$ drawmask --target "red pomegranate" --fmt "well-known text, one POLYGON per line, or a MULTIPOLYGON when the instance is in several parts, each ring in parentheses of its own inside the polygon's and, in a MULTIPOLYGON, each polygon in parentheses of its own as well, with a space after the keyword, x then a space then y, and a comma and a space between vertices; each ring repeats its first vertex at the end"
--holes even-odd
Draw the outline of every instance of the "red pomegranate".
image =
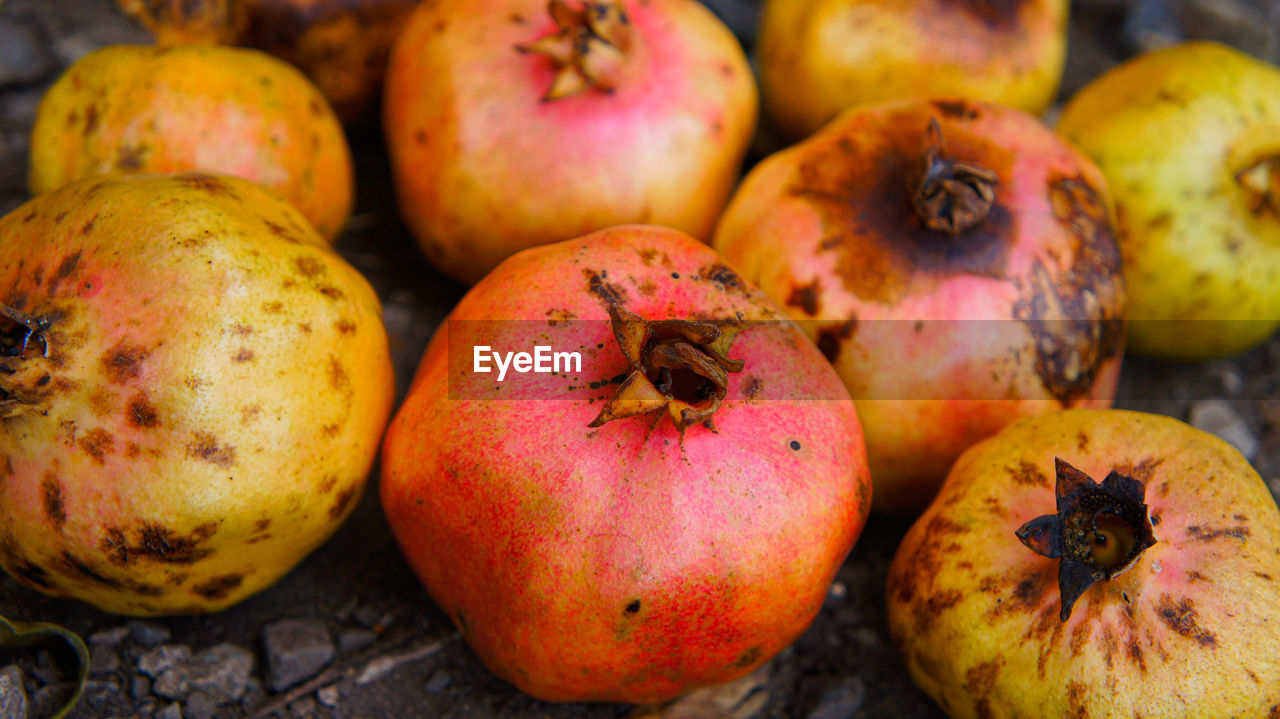
POLYGON ((795 639, 816 615, 835 573, 861 530, 869 508, 870 486, 859 422, 839 378, 798 328, 706 246, 677 231, 658 227, 624 226, 515 254, 470 291, 430 343, 412 387, 385 438, 381 492, 389 522, 411 566, 488 667, 523 691, 544 700, 654 702, 747 674, 795 639), (580 366, 520 374, 518 355, 505 378, 476 372, 475 357, 539 347, 581 355, 580 366))
POLYGON ((747 176, 717 229, 715 245, 752 282, 790 310, 833 363, 855 399, 865 429, 879 511, 918 513, 936 491, 953 461, 964 449, 1019 417, 1067 407, 1108 405, 1114 394, 1122 351, 1126 298, 1105 183, 1096 166, 1029 114, 1000 106, 960 100, 910 100, 850 110, 813 138, 766 159, 747 176))

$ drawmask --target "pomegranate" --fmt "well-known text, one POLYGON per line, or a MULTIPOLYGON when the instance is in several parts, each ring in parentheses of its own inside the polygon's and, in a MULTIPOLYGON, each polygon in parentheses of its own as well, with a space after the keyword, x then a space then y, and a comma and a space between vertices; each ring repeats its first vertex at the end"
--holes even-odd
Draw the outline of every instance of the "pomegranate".
POLYGON ((314 82, 344 122, 355 123, 367 115, 378 95, 391 46, 403 22, 417 0, 181 0, 117 0, 117 5, 151 29, 160 44, 211 42, 247 46, 266 51, 297 66, 314 82))
POLYGON ((78 598, 115 613, 138 615, 208 612, 224 608, 274 583, 337 528, 359 498, 391 406, 393 378, 378 300, 366 281, 326 245, 295 209, 258 185, 237 178, 190 174, 83 179, 36 198, 0 220, 0 565, 27 587, 50 594, 78 598))
POLYGON ((541 700, 655 702, 747 674, 795 639, 819 611, 829 584, 862 528, 869 506, 870 486, 858 418, 839 379, 803 334, 708 247, 677 231, 659 227, 625 226, 518 253, 469 291, 429 345, 408 395, 389 428, 383 452, 382 499, 391 527, 411 566, 480 657, 498 675, 541 700), (579 367, 507 377, 476 373, 475 353, 532 350, 537 344, 582 355, 579 367))
POLYGON ((335 240, 350 213, 353 189, 352 161, 342 128, 323 97, 295 68, 260 52, 214 45, 122 46, 105 47, 76 61, 44 95, 31 133, 29 187, 33 194, 48 192, 76 179, 105 174, 161 173, 202 170, 238 176, 266 186, 294 204, 326 239, 335 240))
POLYGON ((445 0, 418 5, 392 52, 384 97, 384 122, 401 213, 429 259, 448 274, 472 284, 509 255, 527 247, 573 238, 597 229, 632 222, 663 224, 707 240, 736 178, 755 122, 756 92, 748 64, 732 33, 695 0, 502 0, 480 4, 445 0))
POLYGON ((1280 604, 1276 600, 1280 571, 1280 512, 1262 479, 1234 448, 1214 437, 1168 417, 1116 410, 1073 410, 1021 420, 967 451, 957 462, 937 498, 906 535, 887 576, 890 630, 916 683, 953 718, 994 716, 1196 718, 1280 716, 1280 604))
POLYGON ((813 138, 764 160, 745 179, 716 231, 715 246, 753 282, 790 311, 836 367, 856 401, 868 442, 877 511, 919 513, 963 449, 1018 417, 1068 406, 1106 406, 1114 395, 1122 352, 1125 295, 1104 180, 1094 165, 1032 117, 1012 109, 964 100, 909 100, 852 110, 813 138))
POLYGON ((1081 90, 1065 108, 1057 130, 1098 162, 1113 187, 1121 241, 1133 305, 1128 333, 1130 347, 1138 353, 1185 361, 1197 361, 1239 354, 1267 340, 1280 325, 1280 69, 1222 45, 1199 41, 1148 53, 1112 70, 1081 90))
POLYGON ((1043 112, 1055 97, 1066 57, 1068 0, 766 0, 762 14, 758 48, 761 83, 766 109, 779 130, 796 139, 811 134, 847 107, 899 98, 927 96, 958 96, 1003 104, 1034 113, 1043 112))

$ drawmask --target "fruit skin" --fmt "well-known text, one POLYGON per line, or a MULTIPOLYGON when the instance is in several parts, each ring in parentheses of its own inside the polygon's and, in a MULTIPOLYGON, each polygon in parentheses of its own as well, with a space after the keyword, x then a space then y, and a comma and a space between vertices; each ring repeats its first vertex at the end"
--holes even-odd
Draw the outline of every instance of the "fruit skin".
POLYGON ((955 96, 998 103, 1040 114, 1054 99, 1065 63, 1068 0, 1017 0, 1001 2, 962 0, 767 0, 762 11, 758 48, 761 84, 767 113, 780 131, 793 138, 808 136, 848 107, 906 97, 955 96))
POLYGON ((1131 290, 1133 321, 1129 329, 1129 343, 1134 352, 1168 359, 1197 361, 1238 354, 1266 340, 1280 324, 1280 70, 1233 49, 1208 42, 1193 42, 1149 53, 1108 72, 1078 92, 1065 107, 1057 130, 1093 158, 1108 177, 1116 202, 1122 249, 1131 290), (1270 183, 1270 206, 1237 179, 1236 174, 1269 159, 1260 181, 1270 183))
POLYGON ((634 31, 630 51, 612 92, 592 88, 557 100, 542 100, 557 72, 554 63, 543 54, 518 52, 514 46, 532 42, 556 30, 544 0, 503 0, 478 7, 460 0, 419 4, 393 49, 384 92, 384 124, 401 214, 433 264, 466 283, 474 283, 507 256, 527 247, 570 239, 604 227, 634 222, 666 225, 706 240, 733 186, 755 124, 757 96, 750 68, 734 36, 704 6, 691 0, 655 0, 623 3, 634 31))
POLYGON ((144 174, 202 170, 237 176, 262 184, 294 204, 327 240, 335 240, 351 210, 353 191, 352 161, 342 128, 323 97, 298 71, 281 61, 253 50, 207 45, 159 47, 120 45, 97 50, 74 63, 43 97, 31 134, 31 161, 28 182, 32 194, 46 193, 76 179, 103 174, 144 174))
POLYGON ((1265 484, 1244 458, 1225 442, 1168 417, 1117 410, 1075 410, 1022 420, 969 450, 956 464, 937 498, 904 538, 888 574, 889 627, 915 682, 955 719, 986 716, 1199 718, 1276 716, 1280 711, 1280 603, 1275 602, 1280 574, 1280 514, 1265 484), (1025 548, 1014 535, 1022 523, 1054 510, 1054 457, 1061 457, 1098 480, 1115 468, 1143 482, 1156 541, 1125 573, 1090 587, 1077 602, 1067 623, 1059 623, 1057 563, 1025 548))
POLYGON ((394 533, 414 570, 490 669, 522 690, 543 700, 653 702, 748 673, 795 639, 814 617, 838 568, 864 525, 871 489, 857 417, 843 387, 811 344, 763 295, 743 282, 711 249, 674 230, 626 225, 514 255, 470 291, 429 345, 411 390, 388 430, 383 452, 382 502, 394 533), (713 418, 718 433, 693 425, 682 436, 662 414, 612 421, 595 430, 587 427, 616 387, 588 384, 626 371, 627 365, 611 333, 606 307, 610 297, 648 319, 741 317, 748 323, 727 354, 747 364, 729 377, 728 396, 713 418), (554 349, 582 351, 582 373, 549 377, 538 394, 516 401, 496 401, 509 392, 464 392, 466 378, 450 369, 449 354, 470 357, 471 343, 449 350, 447 345, 469 323, 497 349, 528 347, 538 337, 551 337, 554 349))
POLYGON ((858 406, 868 444, 877 511, 914 515, 923 509, 962 450, 1017 418, 1071 406, 1109 406, 1118 380, 1126 303, 1118 251, 1111 227, 1105 181, 1091 163, 1030 116, 1012 109, 971 101, 909 100, 851 110, 816 136, 762 161, 744 180, 717 228, 714 246, 749 279, 786 308, 834 364, 858 406), (994 170, 998 178, 992 207, 982 223, 955 236, 925 227, 909 199, 931 121, 937 119, 947 155, 994 170))
POLYGON ((31 314, 52 316, 45 358, 34 340, 26 358, 0 357, 0 390, 26 401, 1 403, 0 452, 0 564, 21 583, 48 594, 74 597, 115 613, 146 616, 221 610, 270 585, 331 534, 356 505, 390 410, 394 380, 377 298, 366 281, 325 244, 296 210, 261 187, 235 178, 190 173, 171 176, 101 178, 76 182, 20 206, 0 221, 0 302, 31 314))

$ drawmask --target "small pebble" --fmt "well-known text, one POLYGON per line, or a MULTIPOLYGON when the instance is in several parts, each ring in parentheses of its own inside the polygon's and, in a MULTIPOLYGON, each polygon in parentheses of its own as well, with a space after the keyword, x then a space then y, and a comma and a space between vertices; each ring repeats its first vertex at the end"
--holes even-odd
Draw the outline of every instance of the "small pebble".
POLYGON ((133 640, 144 646, 151 647, 167 643, 171 638, 171 632, 167 627, 150 621, 137 620, 131 621, 127 625, 133 640))
POLYGON ((36 690, 30 697, 29 701, 30 711, 34 717, 42 717, 49 716, 65 705, 75 691, 75 685, 70 683, 58 683, 56 684, 48 684, 36 690))
POLYGON ((137 666, 140 671, 155 679, 166 671, 191 660, 192 654, 190 648, 185 645, 161 645, 141 655, 138 660, 137 666))
POLYGON ((55 684, 61 682, 63 678, 63 673, 61 669, 53 659, 49 652, 45 650, 41 650, 37 655, 36 664, 30 671, 40 682, 47 684, 55 684))
POLYGON ((22 670, 17 665, 8 665, 0 669, 0 719, 28 719, 28 699, 24 687, 22 670))
POLYGON ((310 697, 305 697, 292 703, 289 708, 294 717, 301 719, 313 716, 317 709, 317 705, 316 700, 310 697))
POLYGON ((1247 459, 1251 460, 1256 456, 1258 449, 1258 440, 1245 421, 1229 401, 1217 399, 1197 401, 1191 405, 1188 422, 1197 428, 1215 435, 1234 446, 1247 459))
POLYGON ((163 708, 155 714, 155 719, 183 719, 183 713, 181 707, 177 702, 173 702, 163 708))
POLYGON ((134 674, 131 680, 131 694, 134 699, 143 699, 151 694, 151 682, 150 678, 143 674, 134 674))
POLYGON ((93 633, 88 638, 89 645, 100 645, 110 647, 115 647, 122 643, 130 634, 130 629, 126 626, 122 626, 93 633))
POLYGON ((451 678, 449 674, 443 670, 436 670, 430 677, 425 686, 426 692, 433 694, 439 694, 451 685, 451 678))
POLYGON ((849 677, 838 681, 825 689, 813 710, 806 715, 806 719, 853 719, 861 708, 866 696, 866 687, 859 677, 849 677))
POLYGON ((190 687, 188 675, 186 668, 182 666, 176 666, 166 670, 157 677, 153 683, 152 692, 160 697, 173 700, 184 698, 190 691, 190 687))
POLYGON ((90 643, 90 673, 108 673, 117 671, 121 665, 119 654, 110 645, 102 643, 90 643))
POLYGON ((55 69, 53 59, 47 50, 48 44, 39 40, 31 28, 8 19, 0 19, 0 88, 6 85, 32 82, 40 79, 55 69))
POLYGON ((217 711, 217 702, 211 697, 203 692, 195 691, 188 696, 184 704, 184 714, 191 719, 213 719, 217 711))
POLYGON ((338 634, 338 642, 339 650, 344 653, 358 650, 370 646, 376 642, 378 635, 372 630, 351 628, 343 630, 338 634))
POLYGON ((335 685, 331 685, 318 690, 316 695, 319 702, 324 705, 330 707, 335 707, 339 704, 340 695, 339 688, 335 685))
POLYGON ((219 704, 238 701, 245 693, 254 663, 254 656, 248 649, 225 642, 197 653, 186 666, 191 688, 208 694, 219 704))
POLYGON ((336 650, 324 621, 314 619, 289 619, 269 625, 264 629, 264 644, 266 649, 268 686, 275 692, 283 691, 315 675, 334 659, 336 650))

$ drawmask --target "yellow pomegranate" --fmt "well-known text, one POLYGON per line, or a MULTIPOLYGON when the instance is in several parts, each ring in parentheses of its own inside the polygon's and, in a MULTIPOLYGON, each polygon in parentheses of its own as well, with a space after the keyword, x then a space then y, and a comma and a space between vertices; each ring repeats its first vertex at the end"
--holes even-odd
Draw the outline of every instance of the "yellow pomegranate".
POLYGON ((794 138, 809 135, 846 108, 865 103, 912 97, 962 97, 1002 104, 1034 113, 1044 112, 1057 91, 1065 62, 1068 0, 766 0, 763 10, 758 45, 761 84, 766 110, 781 131, 794 138))
POLYGON ((69 68, 43 98, 31 133, 29 187, 33 195, 48 192, 76 179, 105 174, 159 173, 204 170, 245 178, 264 185, 295 205, 326 239, 335 240, 350 212, 353 193, 352 161, 342 127, 321 93, 296 69, 259 51, 210 45, 138 46, 109 46, 83 57, 69 68))
POLYGON ((0 222, 0 565, 22 583, 44 593, 81 599, 111 612, 134 615, 206 612, 224 608, 272 584, 334 531, 354 507, 375 454, 392 402, 393 378, 378 300, 367 281, 326 245, 296 210, 260 186, 235 178, 189 173, 167 176, 99 178, 75 182, 20 206, 0 222))

